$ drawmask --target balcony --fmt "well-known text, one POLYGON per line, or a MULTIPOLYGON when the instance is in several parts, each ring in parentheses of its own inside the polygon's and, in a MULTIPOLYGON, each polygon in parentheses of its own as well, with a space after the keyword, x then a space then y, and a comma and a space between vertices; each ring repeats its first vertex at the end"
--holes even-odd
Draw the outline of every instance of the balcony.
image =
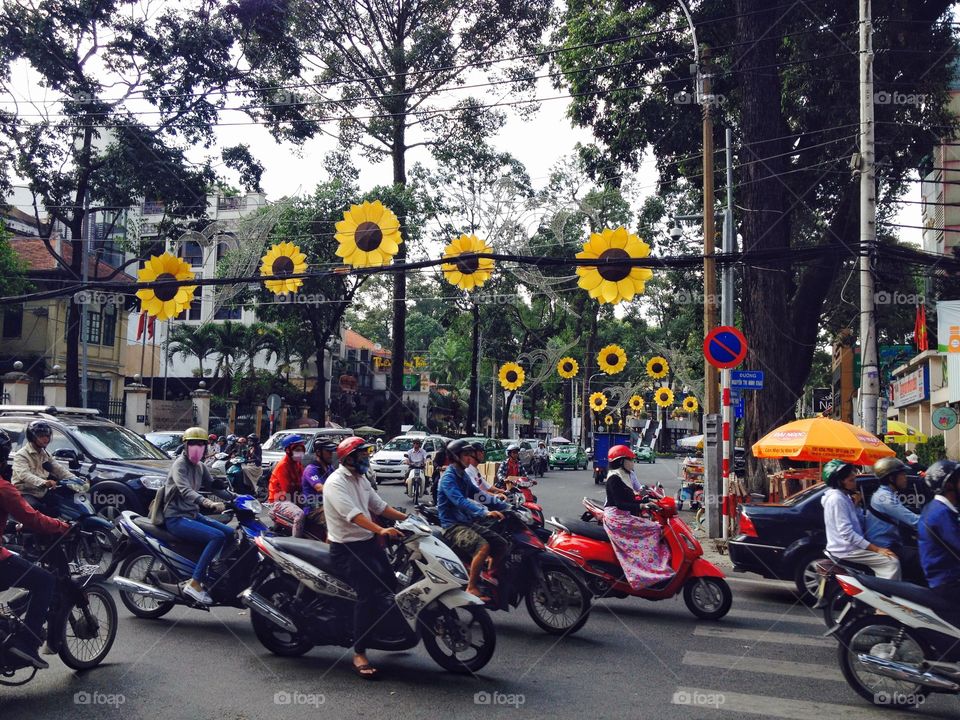
POLYGON ((162 215, 165 211, 165 203, 161 201, 144 201, 141 208, 142 215, 162 215))
POLYGON ((225 211, 246 209, 246 196, 237 196, 227 197, 219 196, 217 199, 217 207, 218 211, 225 211))

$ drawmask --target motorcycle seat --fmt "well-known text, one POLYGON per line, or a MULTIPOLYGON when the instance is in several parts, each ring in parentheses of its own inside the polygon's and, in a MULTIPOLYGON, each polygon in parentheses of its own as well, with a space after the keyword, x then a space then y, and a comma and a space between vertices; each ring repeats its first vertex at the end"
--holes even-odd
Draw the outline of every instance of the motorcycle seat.
POLYGON ((857 580, 867 588, 886 595, 896 596, 929 608, 943 616, 949 616, 956 619, 957 615, 956 603, 946 600, 928 588, 908 582, 883 579, 871 576, 860 576, 857 580))
POLYGON ((583 522, 579 520, 566 520, 560 517, 559 522, 572 533, 600 541, 609 542, 609 536, 603 527, 598 524, 594 523, 583 522))
POLYGON ((340 570, 331 557, 329 545, 318 541, 300 538, 272 537, 269 542, 282 551, 305 561, 326 572, 333 574, 338 574, 340 570))
POLYGON ((132 520, 136 526, 140 528, 148 535, 163 542, 177 553, 193 559, 199 556, 204 547, 204 543, 196 543, 185 540, 174 535, 164 528, 155 525, 149 522, 149 519, 145 517, 137 517, 132 520))

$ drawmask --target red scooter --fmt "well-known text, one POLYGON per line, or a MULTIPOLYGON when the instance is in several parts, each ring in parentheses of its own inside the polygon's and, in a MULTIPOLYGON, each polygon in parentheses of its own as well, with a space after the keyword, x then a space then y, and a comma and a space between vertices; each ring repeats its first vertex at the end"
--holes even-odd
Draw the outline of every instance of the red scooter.
POLYGON ((585 582, 596 597, 639 597, 654 601, 675 597, 682 591, 687 608, 698 618, 714 620, 725 616, 732 605, 732 594, 723 572, 703 557, 702 547, 685 522, 678 517, 675 499, 651 494, 641 499, 651 508, 643 514, 660 523, 671 553, 671 566, 675 573, 673 577, 642 590, 634 590, 627 581, 606 532, 602 526, 603 506, 586 497, 582 502, 587 510, 584 516, 596 519, 598 523, 552 518, 548 523, 558 528, 547 543, 550 549, 573 561, 580 568, 585 582))

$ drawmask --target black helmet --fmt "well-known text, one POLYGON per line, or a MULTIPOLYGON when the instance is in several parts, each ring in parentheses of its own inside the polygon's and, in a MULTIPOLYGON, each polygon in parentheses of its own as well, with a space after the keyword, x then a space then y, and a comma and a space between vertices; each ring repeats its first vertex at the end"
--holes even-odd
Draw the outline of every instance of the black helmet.
POLYGON ((873 472, 881 482, 886 481, 887 478, 891 478, 901 472, 909 472, 910 468, 898 458, 894 457, 886 457, 878 460, 873 466, 873 472))
POLYGON ((472 450, 473 448, 471 443, 464 439, 456 439, 447 444, 446 451, 448 457, 452 457, 459 460, 461 454, 468 450, 472 450))
POLYGON ((6 431, 0 428, 0 459, 6 459, 9 455, 12 445, 11 439, 6 431))
POLYGON ((250 442, 255 443, 259 442, 259 437, 256 433, 252 433, 247 436, 247 440, 250 442))
POLYGON ((470 443, 470 447, 476 451, 485 453, 485 444, 479 441, 474 441, 470 443))
POLYGON ((31 442, 35 442, 38 437, 50 437, 52 434, 52 427, 46 422, 42 420, 35 420, 28 424, 26 431, 26 439, 31 442))
POLYGON ((315 453, 316 452, 321 450, 331 452, 335 452, 337 448, 337 444, 329 440, 319 440, 315 441, 313 449, 315 453))
POLYGON ((950 460, 939 460, 933 464, 926 470, 925 477, 925 481, 927 485, 933 493, 937 494, 941 493, 945 485, 949 482, 957 482, 960 478, 960 463, 950 460))

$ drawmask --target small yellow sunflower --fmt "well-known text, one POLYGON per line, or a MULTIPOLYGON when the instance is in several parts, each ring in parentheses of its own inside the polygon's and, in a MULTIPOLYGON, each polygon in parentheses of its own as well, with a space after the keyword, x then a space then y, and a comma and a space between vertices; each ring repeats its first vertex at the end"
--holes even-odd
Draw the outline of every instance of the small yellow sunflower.
POLYGON ((669 366, 667 360, 660 356, 654 356, 646 363, 646 371, 649 377, 656 379, 664 378, 669 372, 669 366))
MULTIPOLYGON (((441 268, 447 281, 463 290, 470 290, 481 286, 489 279, 494 267, 494 260, 487 258, 460 258, 451 263, 444 263, 441 268)), ((456 258, 461 255, 477 253, 492 253, 492 249, 483 241, 474 235, 463 234, 445 247, 444 258, 456 258)))
POLYGON ((344 213, 344 219, 336 224, 336 238, 339 244, 335 252, 346 263, 354 267, 367 267, 387 265, 398 251, 400 245, 403 241, 400 233, 399 222, 394 213, 378 201, 368 202, 358 205, 354 205, 344 213))
POLYGON ((655 395, 655 400, 658 406, 666 408, 671 406, 674 402, 674 396, 672 390, 667 387, 661 387, 656 390, 655 395))
MULTIPOLYGON (((141 302, 141 310, 160 320, 167 320, 175 317, 188 307, 192 301, 196 286, 174 286, 170 287, 144 288, 135 293, 141 302)), ((189 280, 195 278, 190 265, 183 260, 168 252, 150 258, 138 272, 138 282, 189 280)))
MULTIPOLYGON (((268 252, 261 258, 261 265, 260 272, 261 276, 285 276, 305 273, 307 269, 306 256, 295 244, 288 242, 282 242, 272 246, 268 252)), ((290 278, 278 280, 267 280, 263 282, 268 290, 278 295, 296 292, 303 284, 303 278, 290 278)))
POLYGON ((615 229, 606 228, 600 233, 594 233, 583 247, 583 251, 575 255, 579 259, 596 259, 604 262, 595 266, 577 266, 576 273, 580 278, 577 284, 601 303, 617 304, 621 302, 631 300, 635 294, 644 292, 645 284, 653 275, 651 269, 620 264, 612 264, 617 261, 647 257, 650 253, 650 247, 637 236, 628 232, 623 226, 615 229))
POLYGON ((507 362, 502 365, 499 371, 499 383, 507 390, 517 390, 522 386, 525 380, 525 371, 520 365, 514 362, 507 362))
POLYGON ((598 354, 597 359, 599 368, 607 374, 617 374, 621 372, 625 369, 627 362, 627 357, 623 348, 615 344, 611 344, 601 349, 598 354))
POLYGON ((642 410, 644 406, 643 398, 639 395, 633 395, 629 400, 629 407, 633 410, 638 412, 642 410))
POLYGON ((604 418, 604 423, 609 426, 613 424, 614 420, 612 416, 612 415, 607 414, 604 418))
POLYGON ((689 413, 695 413, 698 409, 698 402, 696 398, 692 396, 689 396, 684 399, 682 407, 683 407, 683 410, 689 413))
POLYGON ((557 365, 558 374, 565 379, 571 379, 577 375, 579 371, 579 364, 573 357, 565 357, 560 359, 557 365))
POLYGON ((593 392, 589 399, 590 409, 598 413, 605 409, 607 405, 607 399, 603 392, 593 392))

